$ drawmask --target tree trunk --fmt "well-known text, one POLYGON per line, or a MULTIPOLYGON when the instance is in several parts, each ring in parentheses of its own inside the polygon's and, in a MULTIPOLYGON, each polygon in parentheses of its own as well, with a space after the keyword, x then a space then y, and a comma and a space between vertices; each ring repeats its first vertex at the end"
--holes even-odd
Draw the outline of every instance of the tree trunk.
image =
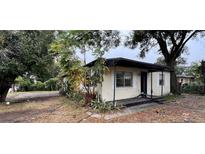
POLYGON ((173 94, 180 94, 180 92, 177 81, 175 69, 175 62, 170 62, 166 64, 168 65, 166 66, 169 66, 171 70, 170 73, 170 88, 172 89, 170 89, 173 94))
POLYGON ((177 82, 177 80, 175 71, 171 71, 170 74, 170 80, 171 88, 171 92, 174 94, 180 94, 179 88, 177 82))
POLYGON ((0 83, 0 102, 5 102, 7 94, 9 90, 10 87, 11 89, 12 82, 7 81, 3 80, 1 80, 0 83))

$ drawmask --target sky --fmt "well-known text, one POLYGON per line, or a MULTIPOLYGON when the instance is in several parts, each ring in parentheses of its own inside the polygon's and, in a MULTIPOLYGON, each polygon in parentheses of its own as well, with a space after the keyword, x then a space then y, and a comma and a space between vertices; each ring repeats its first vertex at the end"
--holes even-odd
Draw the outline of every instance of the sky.
MULTIPOLYGON (((113 58, 120 57, 127 58, 140 61, 152 63, 156 62, 156 59, 160 56, 156 49, 151 49, 146 55, 143 59, 139 57, 139 50, 138 48, 134 49, 130 49, 126 47, 121 46, 117 47, 117 48, 109 50, 104 56, 106 58, 113 58)), ((181 55, 186 59, 186 64, 184 65, 189 65, 193 62, 198 62, 202 60, 205 60, 205 39, 203 38, 199 39, 198 37, 197 39, 191 40, 189 40, 188 44, 187 42, 188 52, 189 53, 181 55)), ((95 59, 95 58, 92 54, 92 52, 87 52, 86 55, 86 61, 87 63, 95 59)), ((83 59, 83 55, 79 53, 78 54, 81 59, 83 59)), ((124 34, 129 33, 126 31, 121 32, 124 34)))

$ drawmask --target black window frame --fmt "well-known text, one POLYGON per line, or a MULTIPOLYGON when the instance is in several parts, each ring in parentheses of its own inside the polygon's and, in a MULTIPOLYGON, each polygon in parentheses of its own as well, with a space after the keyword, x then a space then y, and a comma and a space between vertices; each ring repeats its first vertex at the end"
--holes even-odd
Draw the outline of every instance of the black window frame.
POLYGON ((116 74, 115 77, 116 82, 115 86, 118 88, 129 87, 133 87, 133 72, 117 71, 119 72, 114 73, 116 74), (126 81, 125 76, 126 74, 130 74, 131 76, 130 81, 131 81, 130 85, 126 85, 126 83, 125 79, 126 81), (123 83, 120 87, 118 83, 119 78, 116 76, 120 73, 123 75, 122 79, 123 81, 123 83))

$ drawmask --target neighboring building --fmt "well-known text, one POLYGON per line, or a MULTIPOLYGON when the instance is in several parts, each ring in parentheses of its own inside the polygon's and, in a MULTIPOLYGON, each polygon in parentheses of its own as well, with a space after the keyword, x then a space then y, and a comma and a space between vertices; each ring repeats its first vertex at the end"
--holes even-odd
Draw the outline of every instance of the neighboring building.
MULTIPOLYGON (((166 95, 170 93, 170 72, 168 67, 166 66, 148 63, 122 58, 114 58, 110 59, 106 59, 106 66, 110 69, 104 75, 104 80, 101 87, 100 83, 97 87, 97 93, 101 96, 103 100, 108 101, 115 101, 124 99, 135 98, 140 95, 151 96, 162 96, 166 95)), ((93 66, 96 60, 91 62, 84 66, 90 67, 93 66)))
POLYGON ((194 76, 182 75, 177 75, 177 80, 179 84, 180 82, 180 85, 188 84, 188 85, 192 83, 194 80, 194 76))

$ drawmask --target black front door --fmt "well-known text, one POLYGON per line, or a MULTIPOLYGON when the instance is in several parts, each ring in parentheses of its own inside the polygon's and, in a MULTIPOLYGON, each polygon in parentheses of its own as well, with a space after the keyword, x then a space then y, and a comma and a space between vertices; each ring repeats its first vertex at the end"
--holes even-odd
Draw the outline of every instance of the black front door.
POLYGON ((144 92, 142 93, 147 94, 147 72, 141 72, 141 93, 144 92))

